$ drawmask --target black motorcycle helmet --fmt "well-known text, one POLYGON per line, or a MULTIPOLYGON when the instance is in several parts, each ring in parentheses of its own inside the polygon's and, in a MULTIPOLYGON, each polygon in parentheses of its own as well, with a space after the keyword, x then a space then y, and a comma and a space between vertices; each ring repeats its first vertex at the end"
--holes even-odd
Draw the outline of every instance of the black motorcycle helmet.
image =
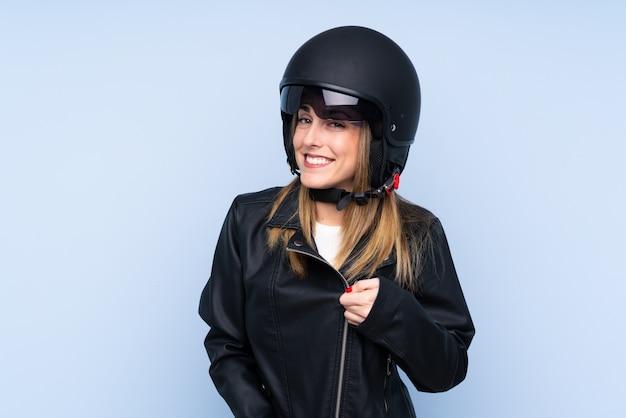
MULTIPOLYGON (((291 126, 294 114, 299 109, 302 92, 314 88, 339 93, 359 99, 355 105, 357 110, 368 109, 360 112, 369 123, 373 134, 370 155, 370 186, 377 189, 389 182, 390 177, 401 173, 406 163, 410 146, 414 141, 419 119, 421 97, 418 76, 412 63, 403 50, 387 36, 368 28, 353 26, 346 26, 328 30, 315 36, 301 46, 289 61, 280 84, 284 144, 288 162, 293 173, 298 173, 291 135, 291 126), (378 111, 372 112, 372 106, 378 111)), ((332 106, 332 102, 325 105, 332 106)))

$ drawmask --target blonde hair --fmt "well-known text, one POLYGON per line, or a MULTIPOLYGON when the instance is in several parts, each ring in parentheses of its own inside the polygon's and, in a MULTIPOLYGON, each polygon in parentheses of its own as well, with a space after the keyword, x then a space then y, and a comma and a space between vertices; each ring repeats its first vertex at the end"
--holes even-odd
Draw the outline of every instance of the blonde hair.
MULTIPOLYGON (((335 259, 335 263, 349 282, 365 277, 372 277, 377 267, 394 253, 396 258, 394 281, 408 290, 417 290, 417 279, 423 267, 425 257, 432 251, 431 239, 429 229, 432 217, 428 212, 420 210, 393 193, 382 199, 371 199, 366 205, 358 205, 353 202, 344 208, 342 242, 335 259), (364 239, 364 245, 357 245, 364 239)), ((289 193, 298 186, 298 215, 303 234, 309 245, 314 246, 313 239, 316 218, 315 203, 309 195, 309 189, 296 178, 279 193, 270 213, 270 219, 289 193)), ((354 192, 361 192, 370 189, 369 178, 369 159, 372 134, 366 122, 360 132, 356 172, 354 182, 354 192)), ((285 248, 294 231, 286 228, 270 228, 267 245, 271 249, 285 248)), ((287 252, 288 261, 292 270, 298 277, 306 276, 306 258, 298 253, 287 252)))

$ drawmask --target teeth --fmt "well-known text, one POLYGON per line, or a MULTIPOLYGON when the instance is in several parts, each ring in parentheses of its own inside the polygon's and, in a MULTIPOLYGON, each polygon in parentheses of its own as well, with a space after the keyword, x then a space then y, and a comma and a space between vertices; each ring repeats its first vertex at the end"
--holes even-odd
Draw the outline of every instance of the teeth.
POLYGON ((312 157, 307 155, 306 158, 306 162, 313 165, 321 165, 326 164, 332 161, 332 160, 322 157, 312 157))

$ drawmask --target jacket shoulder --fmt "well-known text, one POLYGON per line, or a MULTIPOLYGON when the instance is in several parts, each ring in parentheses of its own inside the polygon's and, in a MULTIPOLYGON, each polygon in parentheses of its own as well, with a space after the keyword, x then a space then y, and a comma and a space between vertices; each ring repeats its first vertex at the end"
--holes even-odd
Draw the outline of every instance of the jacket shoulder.
POLYGON ((282 188, 280 187, 273 187, 264 190, 237 195, 232 203, 229 213, 229 217, 234 217, 238 223, 245 220, 247 226, 251 222, 265 222, 278 195, 282 188))
POLYGON ((234 200, 234 204, 238 206, 243 205, 251 205, 273 203, 279 193, 282 189, 282 187, 272 187, 264 190, 253 192, 246 193, 238 195, 234 200))

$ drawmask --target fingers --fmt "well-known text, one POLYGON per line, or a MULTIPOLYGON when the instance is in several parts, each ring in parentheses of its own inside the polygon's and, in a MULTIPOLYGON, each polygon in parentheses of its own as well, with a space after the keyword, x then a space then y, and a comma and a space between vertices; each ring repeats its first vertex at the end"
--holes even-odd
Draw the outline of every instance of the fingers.
POLYGON ((368 316, 371 310, 372 304, 365 305, 354 305, 344 306, 345 310, 344 313, 344 317, 353 325, 358 325, 364 321, 368 316))
POLYGON ((346 289, 344 294, 340 298, 340 303, 345 306, 363 305, 372 304, 378 294, 379 282, 379 278, 369 279, 361 280, 346 289))
POLYGON ((344 317, 347 321, 349 324, 357 326, 365 320, 366 319, 361 316, 357 315, 347 310, 344 313, 344 317))
POLYGON ((346 292, 340 297, 339 301, 346 310, 344 315, 348 322, 354 325, 358 325, 366 319, 370 312, 378 294, 379 282, 378 278, 360 280, 352 286, 346 289, 346 292))
POLYGON ((378 289, 379 285, 379 278, 372 278, 370 279, 365 279, 357 281, 354 285, 351 286, 352 290, 352 292, 356 292, 363 291, 371 289, 378 289))

